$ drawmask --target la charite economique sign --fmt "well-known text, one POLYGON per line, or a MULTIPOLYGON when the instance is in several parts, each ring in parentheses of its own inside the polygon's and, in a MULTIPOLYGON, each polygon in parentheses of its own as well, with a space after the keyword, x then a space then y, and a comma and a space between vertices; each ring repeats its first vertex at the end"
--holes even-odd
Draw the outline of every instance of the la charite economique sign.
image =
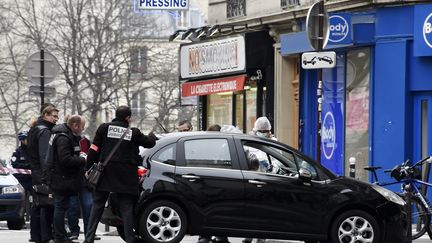
POLYGON ((187 10, 189 7, 189 0, 136 0, 136 9, 143 10, 187 10))

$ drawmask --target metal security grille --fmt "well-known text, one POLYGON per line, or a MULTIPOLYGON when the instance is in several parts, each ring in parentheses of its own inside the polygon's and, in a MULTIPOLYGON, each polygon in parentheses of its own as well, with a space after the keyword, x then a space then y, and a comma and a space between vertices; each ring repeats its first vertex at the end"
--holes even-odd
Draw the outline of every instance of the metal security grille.
POLYGON ((298 5, 300 5, 300 0, 281 0, 281 7, 284 8, 290 7, 298 5))
POLYGON ((242 16, 246 16, 246 0, 228 0, 227 3, 227 18, 232 18, 242 16))

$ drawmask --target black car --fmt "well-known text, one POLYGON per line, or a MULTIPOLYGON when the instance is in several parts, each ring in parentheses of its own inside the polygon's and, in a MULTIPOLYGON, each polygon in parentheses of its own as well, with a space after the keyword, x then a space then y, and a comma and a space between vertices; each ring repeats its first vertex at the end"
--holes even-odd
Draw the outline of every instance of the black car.
MULTIPOLYGON (((136 206, 136 234, 143 242, 154 243, 176 243, 181 241, 185 234, 300 240, 308 242, 353 242, 394 243, 405 242, 407 230, 407 220, 403 207, 406 203, 396 194, 381 187, 345 177, 338 177, 322 166, 295 149, 276 141, 242 134, 230 134, 214 132, 187 132, 167 135, 159 140, 154 148, 147 150, 144 159, 144 165, 147 171, 141 186, 141 194, 136 206)), ((112 195, 111 206, 105 210, 103 221, 117 227, 120 235, 124 235, 114 194, 112 195)))

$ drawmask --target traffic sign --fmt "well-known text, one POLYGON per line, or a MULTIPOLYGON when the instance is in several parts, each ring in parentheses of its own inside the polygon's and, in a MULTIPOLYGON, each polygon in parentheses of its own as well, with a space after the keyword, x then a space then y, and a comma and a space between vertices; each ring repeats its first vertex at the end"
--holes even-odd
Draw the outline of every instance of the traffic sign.
POLYGON ((46 84, 53 81, 58 74, 60 67, 58 62, 54 55, 44 50, 44 60, 41 59, 41 52, 37 52, 31 55, 27 60, 25 65, 27 77, 32 81, 30 82, 40 85, 42 76, 44 79, 44 84, 46 84), (45 75, 41 76, 41 66, 42 60, 44 65, 44 74, 45 75))
POLYGON ((314 50, 320 50, 326 46, 329 38, 329 16, 327 12, 324 8, 320 11, 320 0, 311 6, 307 14, 306 23, 308 38, 311 45, 314 50), (322 18, 323 24, 322 28, 322 32, 320 32, 319 18, 322 18), (322 46, 320 46, 320 40, 322 40, 322 46))
POLYGON ((302 56, 302 68, 305 69, 314 69, 327 68, 331 68, 335 67, 336 63, 336 53, 332 51, 328 52, 311 52, 303 53, 302 56))
MULTIPOLYGON (((55 97, 56 93, 56 89, 53 87, 48 86, 44 86, 44 90, 43 92, 45 96, 46 97, 51 98, 55 97)), ((41 91, 41 87, 37 85, 33 85, 29 87, 29 93, 30 95, 34 95, 38 96, 42 93, 41 91)))

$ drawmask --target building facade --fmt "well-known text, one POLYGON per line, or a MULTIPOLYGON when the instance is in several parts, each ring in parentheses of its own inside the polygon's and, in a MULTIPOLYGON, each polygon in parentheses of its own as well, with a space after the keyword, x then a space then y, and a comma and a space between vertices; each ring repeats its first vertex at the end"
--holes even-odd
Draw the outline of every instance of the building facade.
MULTIPOLYGON (((365 181, 370 180, 369 175, 361 169, 366 166, 379 166, 390 168, 406 159, 417 160, 432 153, 431 125, 432 61, 431 5, 424 1, 380 1, 376 0, 364 1, 329 0, 324 3, 329 16, 330 37, 325 51, 336 51, 336 67, 323 70, 323 91, 321 125, 320 162, 337 174, 348 175, 349 160, 355 161, 357 166, 356 177, 365 181)), ((192 46, 224 38, 232 38, 240 34, 253 32, 257 29, 267 31, 274 41, 268 43, 273 51, 273 97, 272 108, 255 116, 272 114, 271 120, 276 137, 281 141, 298 148, 310 157, 317 157, 317 97, 317 70, 302 69, 302 53, 313 51, 309 44, 306 29, 306 16, 309 8, 315 1, 276 0, 270 1, 238 0, 209 0, 209 25, 204 27, 211 29, 218 29, 219 33, 208 32, 204 37, 192 39, 192 46)), ((233 98, 226 102, 225 107, 233 106, 233 98)), ((209 119, 209 114, 202 113, 209 119)), ((187 65, 181 61, 180 65, 187 65)))

